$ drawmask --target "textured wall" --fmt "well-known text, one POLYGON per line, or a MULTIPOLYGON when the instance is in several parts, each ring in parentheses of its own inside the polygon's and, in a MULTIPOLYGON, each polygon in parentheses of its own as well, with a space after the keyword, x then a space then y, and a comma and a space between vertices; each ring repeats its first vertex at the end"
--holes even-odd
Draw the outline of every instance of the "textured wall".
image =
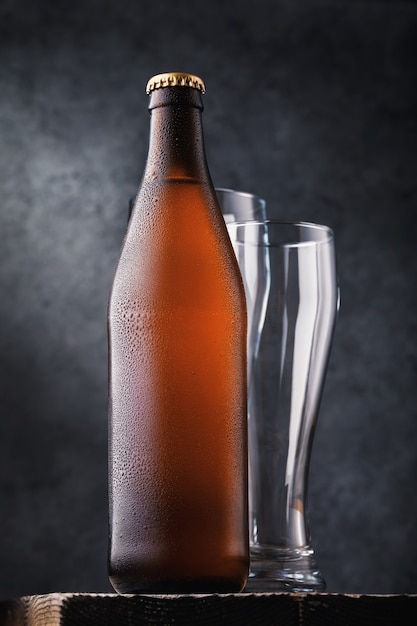
POLYGON ((109 591, 106 570, 107 526, 107 376, 106 307, 111 279, 126 224, 127 201, 139 184, 147 148, 149 122, 144 84, 153 73, 180 69, 201 75, 207 83, 205 122, 207 152, 215 184, 254 192, 266 197, 270 216, 326 222, 336 230, 342 304, 312 456, 309 505, 312 536, 319 564, 332 592, 415 592, 417 501, 415 483, 417 471, 416 291, 417 5, 410 2, 301 2, 277 0, 192 2, 188 0, 143 2, 2 0, 0 14, 0 598, 53 591, 109 591))

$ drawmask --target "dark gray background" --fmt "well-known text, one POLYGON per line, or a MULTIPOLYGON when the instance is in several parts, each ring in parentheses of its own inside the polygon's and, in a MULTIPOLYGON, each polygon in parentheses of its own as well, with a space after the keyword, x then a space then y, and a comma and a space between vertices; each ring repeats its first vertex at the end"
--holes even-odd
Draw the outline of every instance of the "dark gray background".
POLYGON ((0 598, 54 591, 107 591, 107 364, 106 305, 113 272, 126 224, 127 202, 139 184, 147 150, 149 123, 144 85, 152 74, 173 69, 201 74, 207 86, 204 117, 207 153, 214 183, 257 193, 266 197, 270 216, 324 222, 335 228, 342 303, 312 457, 309 506, 313 543, 330 592, 396 593, 416 592, 417 469, 416 308, 417 5, 412 2, 237 0, 118 2, 106 0, 60 1, 1 0, 0 13, 0 598))

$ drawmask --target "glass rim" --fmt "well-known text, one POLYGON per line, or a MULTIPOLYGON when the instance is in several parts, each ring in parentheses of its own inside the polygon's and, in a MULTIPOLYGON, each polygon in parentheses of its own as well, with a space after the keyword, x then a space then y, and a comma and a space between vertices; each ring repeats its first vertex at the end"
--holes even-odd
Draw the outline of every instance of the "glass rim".
POLYGON ((294 221, 288 220, 282 220, 269 218, 265 219, 243 220, 231 222, 226 225, 228 229, 234 229, 238 231, 239 227, 264 226, 275 226, 292 227, 302 229, 306 232, 310 232, 315 231, 320 232, 326 235, 324 239, 309 239, 302 241, 289 241, 282 240, 278 242, 270 241, 261 241, 257 242, 253 241, 248 242, 240 241, 235 242, 238 244, 250 243, 252 245, 260 245, 272 247, 299 247, 313 245, 322 245, 334 241, 334 232, 332 228, 327 225, 311 222, 298 220, 294 221))
MULTIPOLYGON (((234 189, 225 187, 220 187, 216 186, 215 189, 216 192, 228 193, 252 199, 261 200, 259 201, 265 202, 265 200, 260 196, 259 195, 244 191, 234 189)), ((243 220, 243 222, 247 221, 249 220, 243 220)), ((257 221, 259 220, 254 220, 257 221)))

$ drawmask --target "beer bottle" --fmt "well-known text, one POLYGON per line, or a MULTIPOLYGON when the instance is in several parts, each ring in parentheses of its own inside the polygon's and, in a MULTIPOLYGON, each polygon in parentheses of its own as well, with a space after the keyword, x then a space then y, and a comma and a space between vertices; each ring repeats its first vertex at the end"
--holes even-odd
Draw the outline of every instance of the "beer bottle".
POLYGON ((149 150, 144 173, 115 272, 109 303, 109 578, 116 591, 124 593, 238 592, 245 586, 248 568, 246 356, 246 315, 244 287, 209 173, 204 148, 202 122, 204 84, 198 76, 170 73, 154 76, 147 85, 151 118, 149 150))

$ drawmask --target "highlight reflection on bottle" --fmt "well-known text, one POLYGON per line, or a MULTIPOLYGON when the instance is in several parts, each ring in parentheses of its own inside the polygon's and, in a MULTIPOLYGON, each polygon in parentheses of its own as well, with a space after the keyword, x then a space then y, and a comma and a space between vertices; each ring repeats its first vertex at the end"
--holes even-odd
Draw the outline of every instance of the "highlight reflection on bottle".
POLYGON ((171 74, 150 79, 151 134, 147 163, 114 278, 109 305, 109 474, 110 518, 109 575, 114 588, 120 592, 216 592, 241 590, 246 582, 248 567, 246 360, 246 315, 244 291, 237 263, 210 178, 204 151, 201 116, 203 83, 196 76, 171 74))

